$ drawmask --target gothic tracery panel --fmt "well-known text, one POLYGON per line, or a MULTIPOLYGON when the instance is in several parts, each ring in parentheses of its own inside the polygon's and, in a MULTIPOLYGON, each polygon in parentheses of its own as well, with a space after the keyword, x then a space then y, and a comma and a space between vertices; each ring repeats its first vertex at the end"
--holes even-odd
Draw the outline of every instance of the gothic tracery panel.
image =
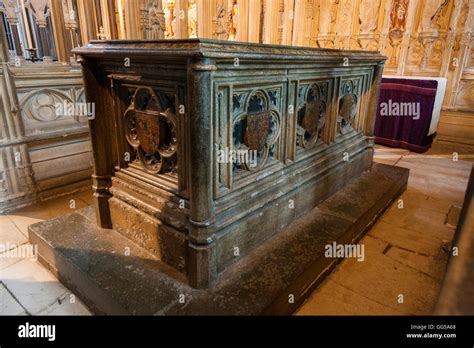
POLYGON ((176 173, 178 164, 177 151, 177 122, 175 108, 175 97, 170 95, 158 92, 148 87, 138 87, 132 94, 130 105, 124 115, 125 137, 133 153, 133 160, 141 165, 146 172, 153 174, 176 173))
POLYGON ((337 120, 337 136, 341 136, 346 134, 354 130, 354 126, 356 117, 358 112, 360 101, 359 80, 357 79, 343 81, 340 92, 341 96, 339 100, 337 120))
POLYGON ((309 149, 313 147, 319 142, 324 140, 323 135, 327 119, 327 108, 329 96, 329 81, 324 81, 303 85, 299 88, 297 118, 297 146, 300 148, 309 149))
POLYGON ((261 90, 256 91, 237 93, 233 96, 234 103, 233 126, 233 146, 235 150, 256 154, 256 163, 250 163, 247 161, 234 164, 234 171, 242 170, 251 171, 256 171, 262 168, 270 158, 275 158, 276 145, 281 133, 281 124, 280 115, 277 107, 277 95, 275 91, 261 90))

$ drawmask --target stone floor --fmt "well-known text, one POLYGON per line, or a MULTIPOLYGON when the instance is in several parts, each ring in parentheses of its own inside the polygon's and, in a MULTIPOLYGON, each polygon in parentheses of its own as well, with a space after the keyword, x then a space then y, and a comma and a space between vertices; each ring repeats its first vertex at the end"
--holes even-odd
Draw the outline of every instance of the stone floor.
POLYGON ((436 303, 448 257, 444 249, 452 239, 460 208, 462 204, 474 156, 474 148, 441 144, 436 144, 426 154, 417 154, 404 150, 377 146, 376 151, 376 161, 391 165, 405 167, 411 169, 407 190, 401 197, 401 201, 395 202, 359 243, 365 246, 365 260, 359 263, 355 258, 343 260, 336 269, 316 290, 298 310, 295 315, 430 315, 436 303))
POLYGON ((70 213, 72 209, 84 208, 92 203, 92 195, 88 192, 83 192, 44 202, 18 210, 7 215, 0 215, 0 246, 4 245, 0 250, 0 267, 0 315, 86 315, 90 314, 87 308, 47 270, 33 257, 32 247, 28 243, 28 237, 27 227, 31 224, 57 216, 70 213))
MULTIPOLYGON (((411 169, 408 189, 402 197, 403 203, 395 202, 379 221, 360 242, 365 246, 365 262, 350 259, 343 261, 302 306, 296 315, 430 314, 435 303, 448 257, 442 247, 453 237, 458 209, 462 202, 474 156, 474 148, 436 144, 429 152, 419 155, 405 150, 377 147, 375 160, 386 164, 406 167, 411 169)), ((0 215, 0 315, 90 315, 86 307, 51 274, 30 256, 33 250, 27 239, 27 228, 30 224, 64 214, 91 204, 91 193, 82 192, 21 209, 8 215, 0 215)))

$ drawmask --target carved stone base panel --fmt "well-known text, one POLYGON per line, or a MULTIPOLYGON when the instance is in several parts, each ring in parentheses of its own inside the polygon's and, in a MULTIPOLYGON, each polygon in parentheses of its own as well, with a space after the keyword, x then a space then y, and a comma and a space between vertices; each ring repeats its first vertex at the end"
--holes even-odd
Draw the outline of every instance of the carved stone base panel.
POLYGON ((366 146, 365 137, 354 132, 352 138, 345 138, 344 141, 334 147, 326 148, 317 155, 318 160, 312 157, 307 156, 307 161, 298 162, 284 169, 280 175, 268 176, 258 184, 259 189, 240 190, 238 195, 229 195, 222 199, 216 207, 216 215, 221 216, 234 216, 240 220, 217 219, 216 228, 220 231, 217 237, 217 261, 220 268, 236 261, 233 253, 237 245, 242 256, 248 253, 265 239, 269 238, 286 226, 288 220, 304 212, 307 207, 316 205, 346 180, 350 181, 356 178, 364 171, 368 170, 369 156, 365 150, 366 146), (258 225, 261 218, 269 223, 264 226, 259 227, 259 234, 249 234, 245 231, 254 230, 254 226, 258 225), (348 166, 342 159, 345 152, 349 153, 352 165, 348 166), (287 209, 291 201, 295 202, 295 209, 287 209), (253 197, 256 192, 260 197, 258 203, 253 197), (291 179, 282 179, 292 172, 291 179), (278 182, 280 186, 276 189, 274 182, 278 182), (326 168, 333 168, 329 173, 326 168), (349 167, 351 171, 345 172, 349 167))
POLYGON ((123 173, 140 181, 146 182, 152 185, 170 191, 168 192, 178 193, 179 189, 178 182, 178 176, 174 173, 161 174, 158 178, 153 174, 144 171, 143 164, 135 162, 130 163, 128 168, 122 169, 117 173, 123 173))
MULTIPOLYGON (((288 226, 289 222, 305 214, 313 207, 320 203, 343 187, 345 182, 350 182, 356 179, 367 170, 368 153, 364 151, 354 155, 352 163, 342 163, 334 169, 314 176, 306 183, 302 180, 298 187, 284 195, 277 194, 266 203, 251 212, 245 211, 245 219, 234 223, 220 231, 216 241, 217 249, 217 258, 218 272, 222 272, 228 266, 251 252, 254 248, 284 229, 288 226), (237 246, 241 257, 236 258, 234 252, 237 246), (294 209, 288 209, 288 204, 295 203, 294 209), (247 233, 251 231, 256 231, 258 225, 258 233, 247 233), (260 221, 267 221, 263 226, 260 221)), ((300 177, 295 177, 294 181, 299 181, 300 177)))
POLYGON ((152 179, 147 182, 130 175, 130 171, 121 171, 112 180, 112 186, 109 190, 113 197, 109 202, 112 224, 113 228, 127 237, 156 255, 159 259, 182 272, 186 272, 186 256, 187 232, 189 228, 186 220, 189 213, 189 202, 169 192, 169 187, 158 188, 152 179))
POLYGON ((285 127, 284 112, 284 104, 282 96, 286 93, 283 83, 267 82, 268 76, 262 79, 256 80, 254 76, 247 79, 235 76, 234 83, 229 85, 225 78, 216 75, 215 89, 219 91, 215 103, 217 112, 216 114, 214 138, 216 159, 215 166, 215 172, 218 179, 215 185, 215 197, 219 197, 234 188, 238 187, 252 179, 262 170, 277 166, 284 160, 283 153, 284 148, 282 131, 285 127), (218 154, 235 156, 235 161, 225 161, 221 163, 221 159, 218 154))
POLYGON ((8 212, 8 210, 35 202, 37 198, 37 189, 32 176, 31 165, 28 165, 27 157, 25 157, 27 145, 17 145, 15 146, 6 146, 0 148, 0 213, 8 212))
MULTIPOLYGON (((321 146, 314 149, 310 152, 303 153, 300 159, 283 167, 272 168, 271 172, 263 172, 258 181, 258 189, 251 185, 244 186, 216 200, 216 228, 219 232, 233 224, 242 223, 248 215, 255 214, 267 204, 272 205, 274 200, 277 200, 284 196, 291 195, 291 192, 299 190, 299 187, 327 176, 329 169, 339 168, 344 161, 344 153, 348 154, 351 161, 366 151, 366 137, 359 133, 353 132, 343 138, 338 143, 331 146, 321 146), (259 200, 254 199, 258 194, 259 200), (229 220, 229 216, 235 217, 229 220)), ((364 166, 368 170, 368 164, 361 159, 360 165, 364 166)), ((289 204, 283 204, 280 209, 286 209, 289 204)))
POLYGON ((189 214, 189 201, 158 188, 156 186, 134 180, 129 177, 125 177, 122 175, 118 175, 112 179, 112 186, 109 190, 115 197, 155 217, 181 231, 186 232, 187 225, 186 221, 189 214))
POLYGON ((187 273, 187 262, 186 258, 187 252, 187 239, 185 234, 169 226, 164 224, 159 220, 145 213, 141 210, 135 208, 114 197, 109 202, 113 229, 117 231, 158 257, 158 259, 183 273, 187 273))
MULTIPOLYGON (((236 263, 225 270, 213 286, 206 290, 196 289, 186 283, 185 277, 164 264, 147 251, 129 241, 117 232, 112 230, 105 233, 88 216, 92 213, 88 210, 82 210, 70 216, 36 224, 29 228, 31 244, 38 245, 38 254, 74 291, 96 314, 122 315, 291 315, 336 265, 338 260, 324 257, 325 246, 335 241, 340 244, 355 243, 363 236, 364 232, 405 189, 408 178, 408 169, 377 164, 371 172, 366 173, 290 226, 280 235, 265 242, 258 251, 249 255, 240 263, 236 263), (177 294, 183 294, 187 301, 185 306, 177 300, 177 294), (120 256, 126 247, 130 248, 131 257, 120 256), (288 293, 295 295, 295 303, 288 303, 288 293), (80 245, 81 253, 76 252, 80 245)), ((207 248, 192 244, 189 248, 189 263, 199 267, 194 267, 199 279, 207 279, 209 273, 215 273, 216 248, 207 248)), ((341 183, 344 178, 340 176, 334 184, 341 183)), ((219 252, 226 254, 227 250, 223 249, 219 252)), ((250 227, 255 233, 255 226, 250 227)), ((322 191, 331 186, 326 185, 322 191)))

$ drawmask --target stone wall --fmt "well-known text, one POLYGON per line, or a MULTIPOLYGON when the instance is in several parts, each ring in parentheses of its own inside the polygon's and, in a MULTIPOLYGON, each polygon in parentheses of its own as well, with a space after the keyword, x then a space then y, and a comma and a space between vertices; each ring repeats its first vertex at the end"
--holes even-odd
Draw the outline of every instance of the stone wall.
POLYGON ((79 187, 90 171, 90 153, 86 123, 73 118, 41 115, 33 101, 81 100, 82 81, 75 65, 71 49, 95 39, 164 39, 199 37, 273 44, 359 50, 379 50, 389 58, 385 67, 385 75, 445 76, 448 81, 438 135, 440 139, 454 142, 471 143, 474 136, 474 46, 472 38, 474 26, 474 0, 49 0, 33 0, 26 2, 11 0, 0 0, 3 24, 1 33, 2 53, 0 109, 1 113, 0 210, 28 203, 40 197, 64 193, 79 187), (37 48, 36 55, 42 61, 35 63, 28 62, 32 56, 29 48, 37 48))
POLYGON ((90 176, 92 172, 91 152, 87 122, 84 118, 57 114, 55 106, 59 103, 81 102, 84 98, 82 77, 80 70, 69 65, 22 62, 18 67, 8 63, 8 52, 2 44, 1 54, 2 62, 0 73, 0 212, 13 209, 39 200, 90 187, 90 176))
MULTIPOLYGON (((465 112, 453 121, 453 113, 443 114, 441 120, 443 124, 439 131, 441 138, 462 142, 474 135, 472 129, 474 105, 474 46, 473 42, 474 18, 474 0, 118 0, 116 11, 120 20, 114 24, 106 14, 103 21, 105 28, 102 32, 112 33, 108 38, 144 39, 151 38, 180 38, 197 37, 274 44, 357 50, 365 49, 378 50, 389 57, 385 69, 385 74, 392 75, 446 77, 448 81, 443 110, 451 112, 465 112), (467 127, 467 137, 458 127, 467 127)), ((81 27, 90 26, 90 20, 83 16, 80 20, 81 27)))

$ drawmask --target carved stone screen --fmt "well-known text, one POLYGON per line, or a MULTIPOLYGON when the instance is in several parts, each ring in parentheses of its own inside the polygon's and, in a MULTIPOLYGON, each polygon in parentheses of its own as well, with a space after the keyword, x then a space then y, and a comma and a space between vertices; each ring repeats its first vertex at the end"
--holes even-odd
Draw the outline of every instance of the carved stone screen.
POLYGON ((276 234, 308 211, 371 168, 373 152, 373 131, 378 91, 385 58, 377 52, 316 49, 191 39, 160 41, 96 41, 76 51, 83 66, 87 101, 96 103, 96 118, 90 121, 95 167, 93 179, 98 222, 101 227, 112 228, 151 252, 184 276, 193 287, 207 287, 229 266, 276 234))

